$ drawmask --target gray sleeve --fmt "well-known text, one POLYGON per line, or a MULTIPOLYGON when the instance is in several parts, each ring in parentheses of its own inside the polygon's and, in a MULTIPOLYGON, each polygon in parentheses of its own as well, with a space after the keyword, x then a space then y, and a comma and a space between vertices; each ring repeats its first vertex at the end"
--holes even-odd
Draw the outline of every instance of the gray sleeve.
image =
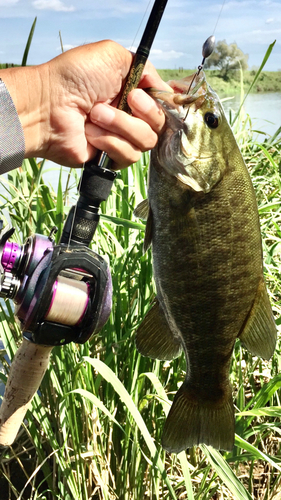
POLYGON ((0 78, 0 175, 8 171, 21 166, 24 158, 25 148, 25 143, 23 130, 15 106, 11 97, 3 81, 0 78))

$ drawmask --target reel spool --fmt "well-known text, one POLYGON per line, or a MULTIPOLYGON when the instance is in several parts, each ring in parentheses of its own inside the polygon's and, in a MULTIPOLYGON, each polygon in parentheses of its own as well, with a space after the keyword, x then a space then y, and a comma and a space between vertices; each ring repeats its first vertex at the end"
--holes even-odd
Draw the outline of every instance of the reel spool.
POLYGON ((71 326, 77 325, 82 320, 88 305, 89 299, 89 295, 88 284, 83 281, 79 281, 61 276, 58 277, 53 286, 51 303, 45 318, 47 321, 60 323, 71 326))

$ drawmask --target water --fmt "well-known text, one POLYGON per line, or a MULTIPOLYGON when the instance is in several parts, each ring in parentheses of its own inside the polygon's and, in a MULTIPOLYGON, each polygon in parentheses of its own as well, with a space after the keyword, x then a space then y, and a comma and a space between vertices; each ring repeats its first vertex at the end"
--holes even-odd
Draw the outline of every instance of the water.
MULTIPOLYGON (((246 99, 244 106, 245 111, 251 118, 253 130, 257 130, 268 133, 269 135, 273 135, 281 125, 281 92, 275 92, 271 93, 265 93, 249 94, 246 99)), ((223 101, 223 105, 227 118, 229 117, 229 111, 231 108, 234 112, 238 111, 240 104, 240 96, 236 95, 232 100, 223 101)))

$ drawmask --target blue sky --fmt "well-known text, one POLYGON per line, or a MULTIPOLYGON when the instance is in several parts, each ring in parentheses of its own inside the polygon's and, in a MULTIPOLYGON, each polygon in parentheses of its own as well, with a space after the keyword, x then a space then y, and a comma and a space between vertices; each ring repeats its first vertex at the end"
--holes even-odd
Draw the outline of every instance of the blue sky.
MULTIPOLYGON (((30 64, 38 64, 46 61, 60 53, 59 30, 66 48, 107 38, 111 38, 128 48, 136 46, 140 39, 148 14, 153 6, 153 1, 148 5, 148 0, 0 0, 0 63, 9 62, 20 63, 25 45, 33 20, 37 15, 37 24, 28 62, 30 64), (146 15, 138 33, 137 31, 147 9, 146 15)), ((193 69, 201 62, 201 47, 206 38, 213 33, 223 1, 211 0, 169 0, 154 43, 150 58, 157 68, 176 68, 180 66, 193 69)), ((216 40, 225 40, 229 43, 235 42, 249 57, 249 66, 259 66, 269 44, 276 40, 275 48, 265 69, 270 70, 281 69, 281 0, 226 0, 215 32, 216 40)))

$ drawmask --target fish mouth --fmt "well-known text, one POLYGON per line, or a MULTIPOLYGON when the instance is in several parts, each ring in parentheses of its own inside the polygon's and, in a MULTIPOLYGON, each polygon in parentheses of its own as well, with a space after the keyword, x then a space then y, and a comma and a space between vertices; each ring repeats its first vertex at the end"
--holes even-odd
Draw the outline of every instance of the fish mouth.
POLYGON ((154 88, 146 89, 147 93, 162 105, 165 110, 170 111, 175 110, 178 114, 178 118, 182 119, 186 114, 188 105, 195 103, 197 110, 203 104, 208 89, 204 71, 201 71, 186 77, 180 80, 171 80, 166 83, 172 88, 172 92, 160 90, 154 88))
POLYGON ((179 81, 171 80, 167 82, 171 87, 176 95, 175 102, 182 105, 192 103, 196 101, 200 97, 206 94, 206 83, 205 72, 201 71, 180 80, 179 81))

